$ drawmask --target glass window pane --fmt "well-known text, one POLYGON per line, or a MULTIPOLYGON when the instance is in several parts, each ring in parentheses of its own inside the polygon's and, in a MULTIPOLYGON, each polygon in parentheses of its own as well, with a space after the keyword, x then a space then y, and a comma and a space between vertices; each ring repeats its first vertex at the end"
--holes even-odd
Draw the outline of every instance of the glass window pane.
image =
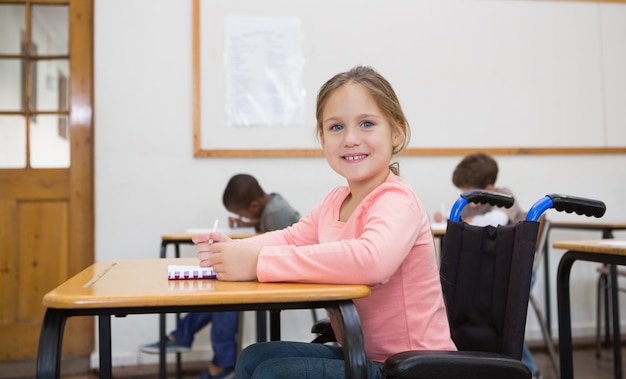
POLYGON ((2 59, 0 62, 0 111, 18 111, 22 110, 22 61, 18 59, 2 59))
POLYGON ((34 168, 67 168, 70 164, 69 130, 67 122, 67 117, 54 115, 38 115, 35 123, 31 122, 30 127, 30 166, 34 168))
POLYGON ((32 8, 32 40, 37 46, 37 51, 38 55, 67 55, 69 50, 69 28, 68 7, 65 5, 34 5, 32 8))
POLYGON ((69 67, 69 60, 41 60, 36 62, 36 76, 37 84, 35 89, 35 101, 30 104, 36 106, 36 110, 41 111, 45 111, 68 110, 67 104, 69 67))
POLYGON ((22 116, 0 116, 0 168, 26 168, 26 119, 22 116))
POLYGON ((0 54, 20 54, 21 48, 21 41, 22 35, 21 33, 25 31, 25 5, 4 4, 0 4, 0 54))

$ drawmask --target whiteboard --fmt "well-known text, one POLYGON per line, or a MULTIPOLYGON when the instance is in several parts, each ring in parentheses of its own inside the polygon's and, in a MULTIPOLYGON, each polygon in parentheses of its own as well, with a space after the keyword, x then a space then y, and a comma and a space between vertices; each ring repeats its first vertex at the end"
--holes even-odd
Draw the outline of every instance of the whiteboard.
POLYGON ((470 149, 476 147, 508 148, 623 148, 626 143, 626 4, 582 2, 507 1, 495 0, 319 0, 314 2, 285 0, 194 0, 195 91, 196 109, 194 132, 196 154, 200 151, 319 149, 315 135, 315 97, 320 86, 335 74, 360 64, 374 67, 390 81, 396 91, 412 128, 411 149, 470 149), (299 125, 269 125, 240 128, 226 125, 225 104, 224 20, 227 16, 298 17, 301 25, 302 63, 302 89, 305 94, 305 122, 299 125))

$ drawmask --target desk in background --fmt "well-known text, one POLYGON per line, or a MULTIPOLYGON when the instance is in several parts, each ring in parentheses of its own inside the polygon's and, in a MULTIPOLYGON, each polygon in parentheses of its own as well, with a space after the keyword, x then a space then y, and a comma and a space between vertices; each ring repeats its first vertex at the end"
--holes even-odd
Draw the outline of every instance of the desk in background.
MULTIPOLYGON (((554 222, 550 221, 548 225, 544 247, 544 273, 545 277, 544 286, 545 308, 545 328, 551 336, 551 307, 550 284, 550 276, 549 251, 550 242, 549 244, 550 232, 554 229, 578 230, 597 231, 601 232, 601 238, 606 239, 614 238, 613 232, 619 230, 626 230, 626 223, 613 223, 597 221, 583 222, 554 222)), ((608 302, 605 302, 605 308, 608 308, 608 302)), ((605 315, 608 314, 608 309, 606 309, 605 315)))
MULTIPOLYGON (((611 285, 617 289, 616 265, 626 265, 626 240, 603 240, 571 241, 555 242, 553 248, 568 250, 561 258, 557 272, 557 296, 559 328, 560 368, 561 378, 573 379, 572 338, 571 325, 571 311, 569 282, 572 265, 577 261, 597 262, 610 265, 611 271, 611 285)), ((621 351, 620 322, 616 321, 613 325, 614 343, 614 362, 615 378, 622 378, 621 351)), ((615 305, 612 309, 612 316, 614 320, 619 320, 619 308, 615 305)), ((612 303, 617 305, 617 291, 611 291, 612 303)))
MULTIPOLYGON (((337 319, 345 337, 344 346, 346 373, 348 378, 366 378, 365 354, 360 321, 352 299, 366 297, 370 294, 369 286, 361 285, 237 282, 228 282, 211 279, 189 280, 168 280, 166 273, 168 264, 194 264, 196 258, 127 260, 97 262, 66 281, 43 297, 43 304, 46 309, 40 334, 37 362, 37 379, 59 378, 64 327, 68 318, 76 316, 98 316, 99 349, 100 357, 100 378, 111 378, 111 315, 215 311, 269 310, 325 308, 337 319)), ((160 367, 160 373, 164 378, 166 367, 160 367)))
MULTIPOLYGON (((204 232, 208 232, 211 230, 196 229, 183 232, 171 234, 165 234, 161 236, 161 241, 160 258, 165 258, 167 255, 167 249, 169 245, 173 245, 175 250, 175 257, 180 258, 180 245, 194 245, 191 239, 194 234, 204 232)), ((251 237, 257 234, 253 228, 237 228, 233 229, 217 230, 226 233, 226 235, 233 239, 239 239, 251 237)))
POLYGON ((442 251, 443 247, 443 239, 445 235, 447 228, 447 222, 434 222, 432 223, 431 224, 431 230, 434 238, 439 240, 439 244, 440 252, 442 251))

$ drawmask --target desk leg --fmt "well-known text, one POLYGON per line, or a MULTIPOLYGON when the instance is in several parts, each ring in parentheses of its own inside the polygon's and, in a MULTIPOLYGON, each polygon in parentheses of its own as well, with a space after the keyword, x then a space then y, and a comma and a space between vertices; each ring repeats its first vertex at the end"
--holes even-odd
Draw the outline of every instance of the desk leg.
POLYGON ((270 310, 270 341, 279 341, 281 338, 281 310, 270 310))
POLYGON ((339 324, 343 338, 343 345, 345 364, 346 378, 351 379, 367 379, 367 373, 366 360, 364 348, 364 340, 359 317, 355 306, 352 301, 341 301, 335 306, 329 307, 328 311, 335 317, 339 324))
POLYGON ((257 310, 256 313, 256 326, 257 330, 256 332, 257 342, 267 342, 267 314, 265 310, 257 310))
MULTIPOLYGON (((561 378, 569 379, 573 378, 572 338, 571 327, 571 311, 569 282, 572 264, 577 260, 602 263, 611 265, 611 282, 614 287, 618 278, 612 273, 616 272, 615 264, 626 265, 625 256, 590 253, 569 250, 561 258, 557 272, 557 294, 559 329, 559 334, 561 378)), ((617 307, 613 307, 613 318, 618 321, 614 323, 614 348, 615 378, 622 378, 621 357, 621 342, 619 336, 620 331, 619 322, 619 311, 617 307)), ((617 300, 617 291, 612 291, 611 297, 615 303, 617 300)))
POLYGON ((100 378, 112 378, 112 369, 111 346, 111 315, 98 315, 99 335, 99 364, 100 378))
POLYGON ((48 308, 43 319, 39 342, 38 351, 36 373, 37 379, 60 378, 60 372, 61 350, 64 329, 67 318, 62 310, 48 308))
POLYGON ((563 256, 560 261, 557 272, 557 294, 559 341, 561 378, 572 379, 573 375, 572 340, 570 304, 570 289, 569 284, 571 268, 576 259, 569 250, 563 256))
POLYGON ((167 247, 168 243, 167 241, 162 241, 160 249, 160 258, 165 258, 166 256, 167 247))
MULTIPOLYGON (((182 375, 182 362, 181 358, 182 354, 180 352, 176 352, 176 379, 181 379, 182 375)), ((176 323, 176 328, 179 325, 181 317, 180 318, 180 313, 176 313, 175 317, 176 323)))
MULTIPOLYGON (((611 318, 611 306, 615 307, 617 303, 612 303, 613 296, 610 294, 611 288, 617 288, 615 287, 610 287, 610 277, 606 276, 604 279, 604 291, 603 295, 604 299, 605 333, 605 338, 603 343, 604 347, 609 347, 611 340, 610 334, 611 318)), ((602 229, 602 239, 613 239, 614 237, 612 229, 602 229)), ((608 265, 604 264, 605 268, 608 265)))
POLYGON ((551 308, 550 281, 550 273, 549 244, 548 240, 549 236, 549 229, 544 233, 548 233, 546 235, 545 243, 543 247, 544 251, 544 275, 545 279, 544 286, 545 308, 545 322, 547 330, 548 335, 552 338, 552 328, 551 323, 552 315, 551 308))
POLYGON ((615 379, 621 379, 622 377, 621 342, 619 308, 617 282, 617 270, 615 264, 610 265, 611 295, 613 326, 613 331, 614 361, 615 379))
POLYGON ((159 379, 165 379, 166 375, 166 354, 165 343, 166 345, 165 338, 165 328, 166 314, 160 312, 159 317, 159 379))
MULTIPOLYGON (((602 296, 603 300, 604 312, 604 340, 602 343, 602 347, 608 347, 610 343, 611 339, 610 334, 610 328, 611 318, 610 305, 611 299, 609 295, 610 275, 600 275, 599 279, 600 283, 599 284, 603 289, 602 294, 598 293, 598 296, 602 296)), ((596 322, 600 323, 599 318, 596 322)), ((605 263, 603 266, 607 266, 605 263)), ((600 301, 600 299, 597 300, 600 301)))

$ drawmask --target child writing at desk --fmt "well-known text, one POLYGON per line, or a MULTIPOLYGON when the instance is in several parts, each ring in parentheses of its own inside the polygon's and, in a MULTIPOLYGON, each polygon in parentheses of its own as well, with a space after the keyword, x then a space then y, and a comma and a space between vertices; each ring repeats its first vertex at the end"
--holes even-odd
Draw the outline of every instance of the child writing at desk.
MULTIPOLYGON (((513 196, 512 191, 505 187, 496 187, 496 182, 499 170, 496 160, 489 155, 479 152, 465 156, 453 170, 452 181, 455 186, 463 192, 476 189, 482 189, 502 193, 513 196)), ((462 210, 461 219, 466 223, 479 226, 493 225, 491 226, 513 224, 525 219, 525 213, 516 201, 509 209, 485 204, 469 204, 462 210)), ((528 366, 534 378, 541 377, 538 368, 531 351, 526 344, 523 345, 522 361, 528 366)), ((433 216, 436 222, 446 221, 447 216, 437 211, 433 216)), ((535 275, 533 271, 533 284, 535 275)))
MULTIPOLYGON (((450 334, 436 259, 434 244, 427 213, 409 184, 400 177, 398 164, 391 159, 408 145, 410 129, 396 95, 388 81, 371 68, 359 66, 347 72, 339 73, 323 85, 317 97, 317 133, 330 168, 346 179, 347 185, 332 189, 319 205, 297 223, 285 229, 234 242, 220 232, 193 236, 201 266, 213 266, 219 280, 236 281, 334 283, 363 284, 371 287, 371 296, 354 300, 362 325, 369 378, 383 378, 383 362, 389 355, 406 350, 419 349, 456 350, 450 334)), ((256 378, 291 378, 308 377, 345 378, 344 355, 341 347, 314 343, 274 341, 254 344, 244 349, 237 361, 235 375, 237 379, 256 378)), ((342 339, 337 327, 333 325, 338 341, 342 339)))
MULTIPOLYGON (((465 156, 458 164, 453 171, 452 180, 453 184, 462 192, 479 189, 502 193, 513 196, 511 190, 505 187, 496 187, 495 185, 498 174, 498 165, 494 158, 484 153, 479 152, 465 156)), ((469 204, 462 210, 461 217, 463 221, 473 225, 481 226, 492 225, 494 226, 512 224, 523 220, 525 215, 516 201, 511 208, 506 208, 498 207, 487 204, 469 204)), ((437 211, 433 216, 435 222, 442 222, 447 220, 447 216, 437 211)))
MULTIPOLYGON (((231 177, 223 192, 223 204, 226 209, 238 217, 229 217, 229 227, 236 227, 254 226, 257 232, 262 233, 282 229, 291 225, 300 219, 300 215, 279 193, 266 193, 262 188, 256 178, 247 174, 238 174, 231 177)), ((166 344, 166 352, 184 352, 189 351, 195 338, 195 334, 209 324, 213 324, 211 330, 211 343, 214 354, 208 368, 202 372, 201 379, 223 379, 232 378, 237 354, 237 331, 239 312, 192 312, 185 315, 177 324, 177 328, 167 335, 166 344)), ((142 346, 141 351, 155 354, 159 352, 159 341, 142 346)))

